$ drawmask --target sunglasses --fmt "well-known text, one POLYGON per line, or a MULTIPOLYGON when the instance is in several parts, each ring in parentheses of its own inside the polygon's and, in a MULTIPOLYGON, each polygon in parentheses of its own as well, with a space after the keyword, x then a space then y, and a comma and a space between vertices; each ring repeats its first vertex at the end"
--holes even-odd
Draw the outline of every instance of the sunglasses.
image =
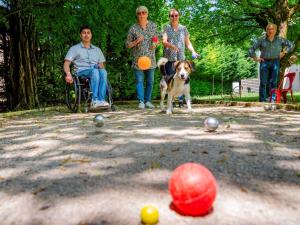
POLYGON ((136 15, 144 15, 148 13, 145 11, 141 11, 136 13, 138 14, 136 15))
POLYGON ((170 15, 170 17, 175 18, 179 16, 178 14, 174 14, 170 15))

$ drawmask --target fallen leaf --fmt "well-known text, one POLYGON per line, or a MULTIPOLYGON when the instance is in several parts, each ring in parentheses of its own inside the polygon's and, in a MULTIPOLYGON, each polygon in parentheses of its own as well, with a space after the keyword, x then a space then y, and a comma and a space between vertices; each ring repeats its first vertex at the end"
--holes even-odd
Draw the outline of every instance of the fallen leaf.
POLYGON ((70 156, 66 158, 59 164, 62 165, 69 163, 88 163, 92 161, 86 158, 76 159, 72 159, 70 156))
POLYGON ((173 152, 175 152, 180 151, 180 147, 177 147, 177 148, 170 150, 173 152))
POLYGON ((246 188, 242 187, 240 188, 242 192, 248 193, 248 190, 246 188))
POLYGON ((62 165, 67 163, 70 162, 71 158, 70 156, 66 158, 59 164, 62 165))
POLYGON ((91 162, 91 160, 84 158, 80 159, 75 159, 70 161, 77 163, 75 162, 83 163, 87 163, 91 162))
POLYGON ((46 205, 44 206, 43 206, 39 209, 41 210, 45 210, 51 207, 51 205, 46 205))
POLYGON ((88 173, 84 171, 80 171, 79 174, 85 175, 89 174, 88 173))
POLYGON ((42 188, 40 188, 35 191, 31 194, 36 195, 37 195, 37 194, 46 190, 46 188, 44 187, 42 188))
POLYGON ((100 172, 99 170, 95 172, 95 176, 101 176, 101 170, 100 172))
POLYGON ((217 163, 223 163, 227 161, 228 157, 227 155, 223 155, 222 159, 218 160, 217 163))
POLYGON ((246 155, 250 156, 257 156, 257 153, 253 152, 251 152, 246 155))
POLYGON ((150 166, 151 169, 156 169, 161 168, 161 167, 160 163, 156 162, 152 162, 150 166))
POLYGON ((166 156, 165 155, 164 153, 160 153, 159 157, 161 158, 166 156))

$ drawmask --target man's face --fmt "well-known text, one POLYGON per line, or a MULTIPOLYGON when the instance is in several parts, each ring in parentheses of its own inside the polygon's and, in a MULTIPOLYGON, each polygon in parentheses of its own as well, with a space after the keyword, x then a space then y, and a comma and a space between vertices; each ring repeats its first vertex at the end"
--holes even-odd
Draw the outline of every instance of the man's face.
POLYGON ((80 37, 83 42, 90 42, 92 37, 92 34, 90 29, 83 29, 80 34, 80 37))
POLYGON ((267 33, 268 38, 269 37, 273 37, 276 33, 276 28, 273 26, 268 26, 270 27, 267 27, 266 31, 267 33))
POLYGON ((179 19, 179 13, 176 11, 171 11, 169 15, 170 21, 173 22, 180 20, 179 19))

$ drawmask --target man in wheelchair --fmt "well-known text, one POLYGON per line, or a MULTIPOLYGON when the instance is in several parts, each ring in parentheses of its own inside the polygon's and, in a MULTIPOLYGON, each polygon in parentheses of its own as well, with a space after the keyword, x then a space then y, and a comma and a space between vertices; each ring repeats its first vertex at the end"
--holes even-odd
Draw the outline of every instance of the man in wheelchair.
POLYGON ((100 48, 97 47, 91 44, 92 34, 92 29, 88 26, 84 26, 80 28, 80 34, 81 42, 78 44, 73 46, 69 49, 64 61, 64 71, 66 75, 65 80, 67 83, 72 84, 73 80, 72 75, 70 71, 71 62, 74 66, 76 76, 80 77, 82 76, 88 78, 90 82, 90 87, 92 95, 91 109, 102 108, 107 108, 109 105, 109 103, 105 101, 106 92, 107 88, 107 73, 104 67, 105 58, 100 48))

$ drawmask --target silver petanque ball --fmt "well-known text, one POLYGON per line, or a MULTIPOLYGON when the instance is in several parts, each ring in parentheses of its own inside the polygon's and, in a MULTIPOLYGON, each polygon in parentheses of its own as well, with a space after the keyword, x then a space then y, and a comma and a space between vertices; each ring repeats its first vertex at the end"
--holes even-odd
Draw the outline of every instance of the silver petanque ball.
POLYGON ((206 129, 210 132, 214 131, 218 128, 219 124, 219 122, 216 118, 210 117, 209 117, 205 119, 204 124, 206 129))
POLYGON ((265 104, 267 105, 264 105, 264 110, 267 111, 271 110, 271 106, 269 104, 265 104))
POLYGON ((275 104, 273 104, 270 106, 272 111, 276 111, 277 109, 277 105, 275 104))
POLYGON ((104 117, 101 115, 96 115, 94 118, 94 122, 96 127, 102 127, 104 124, 104 117))

